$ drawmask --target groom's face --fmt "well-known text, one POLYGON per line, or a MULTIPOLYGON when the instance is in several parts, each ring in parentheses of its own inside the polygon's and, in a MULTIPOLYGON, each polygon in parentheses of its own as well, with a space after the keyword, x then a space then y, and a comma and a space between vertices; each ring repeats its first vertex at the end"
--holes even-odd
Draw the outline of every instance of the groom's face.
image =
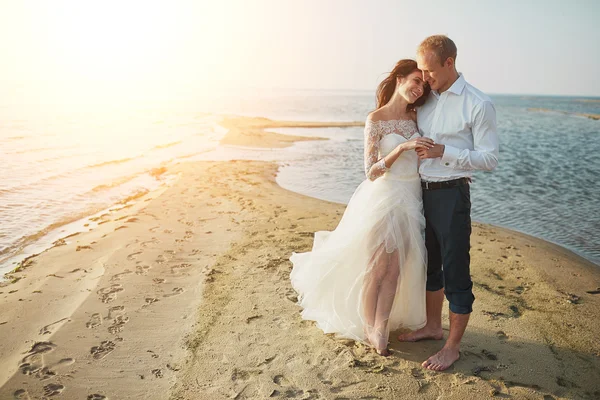
POLYGON ((432 90, 438 90, 443 87, 450 78, 450 73, 448 68, 442 64, 438 57, 434 52, 426 50, 417 54, 417 61, 418 67, 423 73, 423 80, 427 82, 432 90))

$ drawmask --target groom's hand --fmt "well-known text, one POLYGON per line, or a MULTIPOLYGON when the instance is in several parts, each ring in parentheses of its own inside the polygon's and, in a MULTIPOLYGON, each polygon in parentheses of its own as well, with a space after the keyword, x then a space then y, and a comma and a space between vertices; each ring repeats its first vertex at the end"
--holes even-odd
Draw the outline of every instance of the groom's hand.
POLYGON ((444 152, 445 146, 441 144, 435 144, 434 146, 428 149, 421 148, 417 149, 417 152, 419 159, 424 160, 422 159, 433 158, 440 158, 443 156, 444 152))

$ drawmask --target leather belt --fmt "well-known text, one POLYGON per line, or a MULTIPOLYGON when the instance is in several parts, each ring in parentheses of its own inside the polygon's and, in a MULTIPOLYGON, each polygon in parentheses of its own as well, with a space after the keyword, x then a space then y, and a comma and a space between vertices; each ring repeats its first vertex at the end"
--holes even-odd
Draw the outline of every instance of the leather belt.
POLYGON ((436 182, 431 182, 421 181, 422 189, 429 190, 448 188, 469 184, 471 180, 465 177, 466 178, 460 178, 448 181, 436 182))

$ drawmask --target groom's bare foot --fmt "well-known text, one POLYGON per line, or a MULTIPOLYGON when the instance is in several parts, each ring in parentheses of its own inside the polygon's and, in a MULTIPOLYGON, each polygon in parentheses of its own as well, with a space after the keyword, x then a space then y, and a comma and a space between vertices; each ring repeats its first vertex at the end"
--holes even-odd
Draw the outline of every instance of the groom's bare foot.
POLYGON ((424 368, 435 371, 441 371, 445 370, 450 367, 453 363, 459 359, 459 349, 456 347, 448 347, 444 346, 440 351, 429 358, 425 362, 421 363, 424 368))
POLYGON ((443 331, 440 327, 439 329, 429 328, 426 326, 416 331, 403 334, 398 336, 398 340, 402 342, 414 342, 422 340, 441 340, 443 337, 443 331))

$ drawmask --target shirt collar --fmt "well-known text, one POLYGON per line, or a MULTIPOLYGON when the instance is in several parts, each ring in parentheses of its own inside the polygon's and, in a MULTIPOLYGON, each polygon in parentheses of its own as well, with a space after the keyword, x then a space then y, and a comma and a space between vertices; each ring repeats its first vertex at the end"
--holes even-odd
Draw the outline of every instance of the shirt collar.
MULTIPOLYGON (((457 95, 461 95, 466 83, 465 79, 462 73, 459 73, 459 77, 457 79, 451 86, 447 91, 457 95)), ((440 95, 437 91, 432 91, 433 95, 434 94, 438 99, 440 95)))

